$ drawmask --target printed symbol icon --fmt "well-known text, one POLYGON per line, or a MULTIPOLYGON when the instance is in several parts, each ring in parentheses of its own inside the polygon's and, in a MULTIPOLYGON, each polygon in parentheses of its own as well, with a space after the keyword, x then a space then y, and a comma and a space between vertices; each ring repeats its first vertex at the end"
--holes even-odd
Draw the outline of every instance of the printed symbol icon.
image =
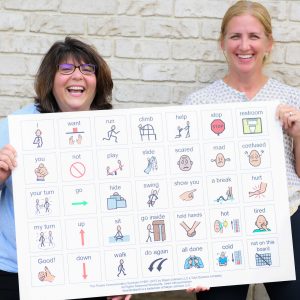
POLYGON ((179 162, 178 160, 177 165, 178 165, 180 170, 183 171, 190 171, 192 167, 193 163, 188 155, 183 155, 179 158, 179 162))
POLYGON ((158 264, 156 268, 159 272, 161 271, 163 263, 168 260, 166 259, 168 258, 159 258, 155 260, 151 262, 151 263, 148 268, 148 269, 151 273, 154 269, 154 266, 157 262, 158 264))
POLYGON ((198 190, 194 189, 193 190, 187 191, 186 191, 179 196, 179 198, 183 201, 190 201, 194 199, 194 192, 198 190))
POLYGON ((165 225, 164 220, 157 220, 152 222, 153 229, 154 241, 162 241, 166 240, 165 225))
POLYGON ((44 203, 45 213, 49 213, 51 211, 49 210, 50 206, 49 199, 46 197, 44 201, 44 203))
POLYGON ((37 146, 37 148, 38 148, 42 147, 43 143, 42 135, 42 131, 39 129, 38 128, 35 132, 35 137, 33 143, 34 144, 38 145, 37 146))
POLYGON ((45 247, 45 241, 44 232, 40 232, 40 236, 39 240, 40 244, 38 245, 42 248, 43 247, 45 247))
POLYGON ((220 220, 215 220, 214 225, 214 231, 218 233, 223 233, 225 229, 226 230, 227 230, 231 228, 232 231, 236 233, 239 232, 240 232, 240 224, 239 219, 234 219, 230 221, 230 223, 231 227, 227 226, 229 225, 229 222, 226 220, 225 219, 222 223, 220 220))
POLYGON ((268 222, 265 216, 263 215, 258 215, 256 220, 255 222, 255 226, 256 224, 257 228, 253 230, 253 233, 261 232, 265 232, 270 231, 272 230, 268 228, 268 222))
POLYGON ((271 253, 263 253, 261 254, 257 253, 255 254, 256 266, 271 266, 272 264, 272 260, 271 253))
POLYGON ((261 164, 261 157, 264 152, 262 149, 260 155, 257 150, 251 150, 250 154, 249 155, 247 150, 245 153, 248 157, 249 158, 249 162, 252 166, 257 167, 261 164))
POLYGON ((202 259, 200 257, 193 255, 190 256, 185 259, 184 268, 184 269, 199 268, 204 268, 204 265, 202 259))
POLYGON ((232 188, 233 187, 229 186, 226 192, 226 197, 225 197, 222 195, 220 196, 216 199, 214 200, 219 203, 220 203, 228 201, 230 201, 234 200, 233 194, 232 192, 232 188))
POLYGON ((154 140, 156 140, 156 134, 152 125, 150 124, 145 124, 143 127, 142 124, 141 124, 138 126, 141 138, 142 142, 143 141, 143 137, 146 136, 149 142, 151 139, 151 137, 154 137, 154 140))
POLYGON ((40 271, 38 274, 38 279, 41 281, 53 282, 55 278, 56 277, 52 274, 51 273, 47 266, 45 266, 44 269, 44 271, 40 271))
POLYGON ((53 242, 53 238, 52 231, 49 231, 48 233, 48 237, 49 247, 52 246, 54 246, 53 242))
POLYGON ((220 119, 216 119, 211 122, 211 129, 215 134, 219 135, 224 132, 225 128, 225 123, 220 119))
POLYGON ((178 132, 176 136, 174 137, 177 138, 182 138, 183 136, 182 137, 182 132, 185 131, 185 135, 184 138, 189 138, 190 136, 190 122, 188 121, 187 120, 186 125, 187 126, 183 127, 178 126, 177 129, 178 132))
POLYGON ((164 220, 157 220, 152 222, 152 227, 151 224, 149 224, 147 226, 147 238, 146 242, 152 242, 152 233, 154 241, 162 241, 166 240, 165 225, 164 220))
POLYGON ((228 222, 226 221, 222 222, 218 220, 215 220, 214 225, 214 231, 217 232, 223 233, 223 229, 224 227, 226 228, 228 226, 228 222))
POLYGON ((83 205, 84 206, 88 204, 88 202, 86 201, 80 201, 76 202, 72 202, 71 205, 74 206, 79 206, 83 205))
POLYGON ((242 263, 242 259, 241 250, 236 250, 238 251, 234 251, 232 254, 232 263, 233 261, 235 265, 241 265, 242 263))
POLYGON ((152 192, 148 195, 148 199, 147 203, 149 207, 154 207, 155 204, 158 199, 158 197, 159 189, 154 189, 150 191, 152 192))
POLYGON ((35 214, 38 215, 46 215, 51 213, 51 209, 50 208, 52 201, 49 201, 49 198, 45 197, 44 199, 36 199, 35 210, 35 214))
POLYGON ((82 135, 78 135, 78 138, 75 140, 74 140, 72 135, 69 139, 69 143, 70 145, 74 145, 75 143, 80 144, 81 144, 82 140, 82 135))
POLYGON ((219 266, 227 266, 228 258, 226 255, 226 254, 223 250, 218 258, 218 262, 219 266))
POLYGON ((258 197, 265 196, 263 195, 266 191, 267 187, 267 183, 263 182, 260 182, 260 183, 259 187, 256 186, 252 189, 254 190, 253 192, 249 192, 249 197, 254 197, 252 196, 258 197))
POLYGON ((243 120, 242 118, 243 130, 243 134, 258 134, 262 133, 262 122, 261 118, 244 118, 243 120))
POLYGON ((240 232, 240 224, 239 219, 233 219, 231 222, 231 227, 232 231, 236 233, 239 232, 240 232))
POLYGON ((150 158, 147 158, 148 163, 147 166, 144 171, 147 174, 151 173, 149 172, 153 172, 157 170, 158 170, 158 165, 157 160, 155 156, 151 156, 150 158))
POLYGON ((120 225, 118 225, 114 234, 115 235, 109 236, 108 240, 110 244, 111 243, 115 243, 128 242, 130 241, 130 235, 122 233, 122 229, 120 225))
POLYGON ((80 236, 81 246, 84 246, 85 244, 85 232, 82 228, 79 233, 80 233, 80 236))
POLYGON ((118 268, 118 272, 117 277, 118 275, 118 278, 121 273, 125 276, 126 276, 124 265, 124 260, 122 259, 120 259, 118 268))
POLYGON ((86 168, 83 163, 79 162, 74 162, 70 167, 70 174, 74 177, 76 178, 80 178, 84 176, 86 171, 86 168))
POLYGON ((82 133, 84 133, 84 131, 78 131, 78 128, 76 127, 74 128, 72 128, 72 132, 66 132, 67 136, 68 135, 72 134, 71 135, 69 138, 69 145, 74 145, 75 143, 80 144, 82 143, 82 139, 83 139, 82 133))
POLYGON ((211 159, 211 162, 215 162, 217 166, 218 167, 224 167, 226 161, 231 161, 231 159, 229 158, 225 158, 223 154, 221 153, 219 153, 217 154, 215 159, 211 159))
POLYGON ((153 229, 151 225, 152 224, 148 224, 147 226, 147 230, 148 234, 146 242, 152 242, 152 235, 154 232, 153 233, 153 229))
POLYGON ((117 231, 114 237, 115 239, 115 241, 122 241, 124 237, 121 231, 121 227, 119 224, 117 227, 117 231))
POLYGON ((105 140, 109 141, 113 138, 116 144, 118 142, 117 138, 117 134, 121 131, 116 131, 115 128, 116 130, 116 126, 114 125, 112 125, 110 130, 107 133, 107 137, 105 137, 101 140, 105 140))
POLYGON ((49 249, 54 248, 55 244, 54 243, 54 238, 52 232, 53 231, 48 231, 48 233, 46 233, 43 231, 41 231, 37 237, 38 247, 40 249, 46 250, 49 249))
POLYGON ((108 198, 107 199, 107 209, 109 210, 121 208, 126 208, 127 206, 127 204, 126 199, 125 199, 117 193, 119 192, 115 192, 108 198))
POLYGON ((39 181, 45 181, 45 177, 48 175, 48 171, 44 164, 42 163, 40 163, 38 167, 35 169, 35 173, 37 177, 36 180, 39 181))
POLYGON ((118 163, 118 167, 113 169, 114 170, 110 170, 110 168, 108 165, 106 168, 107 176, 108 176, 112 175, 110 176, 117 175, 118 173, 118 171, 122 171, 124 166, 123 164, 122 166, 121 160, 118 160, 117 163, 118 163))
POLYGON ((224 267, 228 265, 228 263, 232 262, 233 264, 237 265, 241 265, 242 263, 242 259, 241 250, 238 250, 231 253, 231 261, 230 258, 230 254, 228 255, 227 256, 225 251, 223 251, 219 254, 216 255, 218 255, 217 260, 219 266, 224 267))
POLYGON ((195 230, 198 226, 200 223, 200 221, 194 221, 194 222, 192 226, 193 227, 189 227, 183 220, 180 224, 186 231, 188 237, 192 237, 196 235, 196 230, 195 230))
POLYGON ((83 279, 86 279, 87 277, 86 264, 87 263, 83 263, 82 267, 83 269, 83 274, 82 275, 83 279))

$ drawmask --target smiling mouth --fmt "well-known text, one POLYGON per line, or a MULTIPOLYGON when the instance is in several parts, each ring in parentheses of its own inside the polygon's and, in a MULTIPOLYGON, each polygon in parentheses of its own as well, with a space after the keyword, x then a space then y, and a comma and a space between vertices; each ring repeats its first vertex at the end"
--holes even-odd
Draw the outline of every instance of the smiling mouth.
POLYGON ((253 54, 249 54, 245 55, 237 54, 237 57, 241 59, 251 59, 254 55, 253 54))
POLYGON ((67 88, 68 92, 72 93, 76 93, 81 94, 85 91, 85 88, 82 87, 72 86, 67 88))

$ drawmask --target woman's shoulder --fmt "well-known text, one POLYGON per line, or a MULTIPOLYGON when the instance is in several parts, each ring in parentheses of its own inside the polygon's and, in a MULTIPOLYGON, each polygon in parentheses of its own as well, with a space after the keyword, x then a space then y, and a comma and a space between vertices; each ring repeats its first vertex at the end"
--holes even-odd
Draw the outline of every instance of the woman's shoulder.
POLYGON ((270 78, 269 83, 269 85, 270 89, 284 93, 291 94, 299 95, 300 97, 300 89, 284 83, 279 81, 279 80, 272 78, 270 78))
POLYGON ((209 100, 215 98, 214 96, 218 93, 222 93, 223 91, 223 87, 222 80, 218 80, 208 85, 203 88, 199 89, 191 94, 185 99, 184 104, 189 105, 200 104, 209 103, 209 100))
POLYGON ((291 105, 295 105, 295 106, 299 107, 300 103, 300 89, 296 87, 291 86, 281 82, 276 79, 270 78, 268 86, 265 92, 265 94, 272 98, 291 105))
POLYGON ((30 114, 34 114, 39 113, 35 104, 34 103, 30 103, 17 110, 12 113, 12 115, 30 114))
MULTIPOLYGON (((0 120, 0 134, 1 138, 0 143, 0 148, 4 145, 8 143, 8 118, 6 117, 0 120)), ((12 115, 28 114, 32 114, 39 113, 37 110, 36 106, 32 103, 29 104, 19 109, 12 113, 12 115)))

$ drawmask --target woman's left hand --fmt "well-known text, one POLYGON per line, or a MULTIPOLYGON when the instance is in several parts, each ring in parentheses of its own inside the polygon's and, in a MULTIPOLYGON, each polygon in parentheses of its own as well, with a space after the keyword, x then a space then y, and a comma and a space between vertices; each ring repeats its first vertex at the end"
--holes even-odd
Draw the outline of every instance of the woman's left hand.
POLYGON ((283 128, 288 135, 294 138, 300 138, 300 110, 295 107, 285 104, 279 104, 276 111, 276 116, 277 118, 280 122, 283 128))
POLYGON ((118 296, 109 296, 108 295, 107 300, 130 300, 132 295, 122 295, 118 296))

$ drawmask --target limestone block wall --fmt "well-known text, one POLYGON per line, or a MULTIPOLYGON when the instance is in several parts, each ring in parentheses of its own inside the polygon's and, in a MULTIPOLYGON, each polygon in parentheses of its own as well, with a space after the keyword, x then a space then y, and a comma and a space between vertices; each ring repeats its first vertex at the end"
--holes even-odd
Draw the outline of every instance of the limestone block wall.
MULTIPOLYGON (((180 104, 189 93, 208 84, 226 74, 226 62, 217 42, 222 16, 233 0, 74 0, 0 0, 0 118, 32 100, 34 96, 33 80, 41 59, 54 41, 63 39, 67 35, 79 38, 95 46, 106 60, 111 68, 114 82, 113 103, 116 108, 122 108, 180 104)), ((276 42, 271 59, 271 64, 267 66, 266 71, 269 75, 289 84, 300 88, 300 0, 258 0, 268 8, 273 19, 274 37, 276 42)))

